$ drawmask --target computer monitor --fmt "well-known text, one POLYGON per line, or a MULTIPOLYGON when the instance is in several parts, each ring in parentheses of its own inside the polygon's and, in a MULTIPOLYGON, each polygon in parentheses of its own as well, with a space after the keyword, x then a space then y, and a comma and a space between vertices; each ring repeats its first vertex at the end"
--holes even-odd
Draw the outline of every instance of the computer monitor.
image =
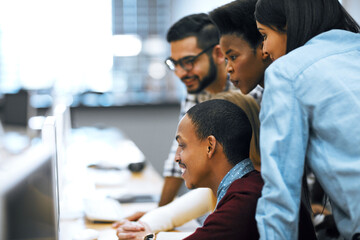
POLYGON ((68 104, 64 103, 65 100, 61 101, 59 100, 54 103, 54 104, 52 108, 52 113, 49 115, 53 115, 56 119, 56 124, 58 135, 57 137, 62 141, 61 143, 65 148, 68 144, 71 133, 72 124, 71 123, 71 117, 70 108, 68 104))
POLYGON ((54 116, 46 116, 42 126, 41 133, 42 142, 47 145, 53 150, 55 154, 57 154, 58 144, 59 144, 57 141, 57 136, 58 134, 56 124, 56 120, 54 116))
POLYGON ((62 178, 61 180, 62 172, 62 167, 61 163, 64 156, 63 150, 64 150, 61 138, 60 139, 61 134, 59 134, 57 126, 58 124, 54 116, 47 116, 44 121, 41 131, 42 139, 42 143, 48 147, 52 151, 54 160, 54 168, 57 185, 57 195, 59 199, 60 197, 60 189, 62 186, 62 178))
POLYGON ((57 179, 58 189, 57 193, 61 201, 61 195, 63 184, 63 176, 64 176, 63 172, 65 153, 65 149, 64 144, 62 138, 63 134, 59 132, 59 119, 56 119, 55 116, 47 116, 44 121, 41 131, 42 139, 43 144, 47 145, 53 152, 55 160, 55 172, 57 179))
POLYGON ((83 215, 82 206, 81 207, 73 201, 75 197, 65 189, 69 189, 69 180, 66 173, 66 142, 64 139, 65 135, 63 132, 65 129, 61 126, 64 126, 62 114, 55 116, 47 116, 44 121, 41 132, 42 136, 42 142, 51 148, 54 152, 56 160, 56 164, 55 168, 57 175, 57 190, 59 201, 59 213, 60 219, 72 219, 80 217, 83 215))
POLYGON ((39 239, 58 240, 59 219, 55 161, 53 151, 45 145, 40 143, 33 146, 20 155, 6 161, 0 167, 0 240, 21 240, 39 239))
POLYGON ((50 136, 45 142, 51 142, 51 138, 53 141, 55 140, 57 151, 57 156, 59 168, 59 175, 62 176, 62 170, 64 165, 65 167, 67 160, 67 147, 69 144, 71 133, 71 123, 70 110, 69 106, 64 103, 58 101, 53 104, 51 111, 49 115, 45 120, 42 131, 42 137, 44 142, 44 128, 45 130, 45 135, 55 129, 54 136, 50 136))

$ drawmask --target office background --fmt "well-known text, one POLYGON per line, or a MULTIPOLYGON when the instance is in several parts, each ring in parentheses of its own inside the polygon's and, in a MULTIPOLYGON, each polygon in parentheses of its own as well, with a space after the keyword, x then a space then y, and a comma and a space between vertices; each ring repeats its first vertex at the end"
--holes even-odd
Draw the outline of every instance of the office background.
MULTIPOLYGON (((163 163, 167 156, 176 130, 179 111, 179 102, 185 91, 179 80, 165 68, 163 61, 169 54, 169 47, 165 39, 166 32, 172 23, 188 13, 207 12, 230 1, 230 0, 65 0, 0 0, 0 100, 5 94, 17 92, 21 88, 31 91, 31 105, 42 112, 52 105, 53 96, 64 95, 70 97, 73 127, 89 126, 108 127, 117 127, 136 143, 158 172, 162 173, 163 163)), ((344 6, 356 20, 360 23, 360 0, 341 0, 344 6)))

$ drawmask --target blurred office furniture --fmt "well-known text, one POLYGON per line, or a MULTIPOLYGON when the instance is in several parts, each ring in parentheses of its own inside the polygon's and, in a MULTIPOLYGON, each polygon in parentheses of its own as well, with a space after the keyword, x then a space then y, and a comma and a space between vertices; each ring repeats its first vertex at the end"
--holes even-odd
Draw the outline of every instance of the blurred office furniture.
POLYGON ((168 156, 171 144, 175 136, 176 129, 179 118, 179 112, 180 108, 179 104, 165 104, 161 105, 147 105, 112 107, 103 108, 95 107, 80 107, 71 109, 73 126, 77 128, 89 126, 98 127, 102 127, 111 126, 120 130, 135 143, 138 148, 142 151, 146 158, 160 175, 162 174, 164 161, 168 156))
POLYGON ((21 89, 17 92, 3 94, 0 100, 0 121, 2 126, 0 130, 0 156, 5 154, 12 155, 16 155, 21 153, 33 144, 40 137, 39 135, 46 110, 41 110, 33 105, 33 98, 36 98, 38 94, 33 94, 37 91, 32 91, 21 89))
POLYGON ((1 124, 0 129, 0 156, 6 153, 10 155, 20 153, 27 148, 30 144, 31 139, 34 135, 28 127, 28 122, 29 118, 35 115, 36 110, 30 106, 30 92, 23 90, 18 91, 20 92, 14 93, 4 94, 0 102, 0 120, 1 124))
POLYGON ((8 125, 27 126, 29 118, 35 115, 35 109, 31 107, 30 102, 30 92, 22 89, 21 88, 18 92, 14 93, 10 93, 4 94, 3 107, 3 123, 8 125))

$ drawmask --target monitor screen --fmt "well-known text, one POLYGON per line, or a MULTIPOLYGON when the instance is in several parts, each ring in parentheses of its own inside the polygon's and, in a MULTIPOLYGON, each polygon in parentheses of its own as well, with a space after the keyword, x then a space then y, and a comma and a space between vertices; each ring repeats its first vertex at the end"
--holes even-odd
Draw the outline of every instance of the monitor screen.
POLYGON ((62 142, 58 143, 63 146, 67 146, 71 132, 71 128, 72 126, 71 121, 71 117, 70 108, 67 104, 63 103, 60 101, 53 105, 52 115, 56 118, 56 126, 58 135, 57 137, 62 142))
POLYGON ((42 239, 57 240, 59 227, 57 187, 53 151, 42 144, 32 147, 25 153, 11 160, 11 164, 3 168, 2 171, 0 190, 0 210, 1 214, 0 225, 0 240, 19 240, 42 239))

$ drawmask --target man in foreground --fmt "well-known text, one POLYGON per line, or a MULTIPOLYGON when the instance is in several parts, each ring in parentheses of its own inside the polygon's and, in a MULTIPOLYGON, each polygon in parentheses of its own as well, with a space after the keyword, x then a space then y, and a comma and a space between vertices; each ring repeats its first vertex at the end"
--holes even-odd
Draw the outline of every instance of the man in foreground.
MULTIPOLYGON (((259 172, 255 170, 249 156, 250 141, 252 134, 251 125, 244 111, 236 105, 226 100, 210 100, 193 106, 182 119, 179 124, 176 136, 176 140, 178 144, 175 159, 182 170, 182 176, 189 189, 209 187, 217 198, 216 210, 206 218, 203 226, 197 229, 192 235, 188 236, 185 240, 218 239, 236 239, 240 236, 245 239, 259 239, 255 218, 255 213, 257 201, 260 196, 263 183, 259 172)), ((143 231, 118 233, 119 239, 140 239, 150 233, 146 225, 139 222, 138 225, 143 231)))

